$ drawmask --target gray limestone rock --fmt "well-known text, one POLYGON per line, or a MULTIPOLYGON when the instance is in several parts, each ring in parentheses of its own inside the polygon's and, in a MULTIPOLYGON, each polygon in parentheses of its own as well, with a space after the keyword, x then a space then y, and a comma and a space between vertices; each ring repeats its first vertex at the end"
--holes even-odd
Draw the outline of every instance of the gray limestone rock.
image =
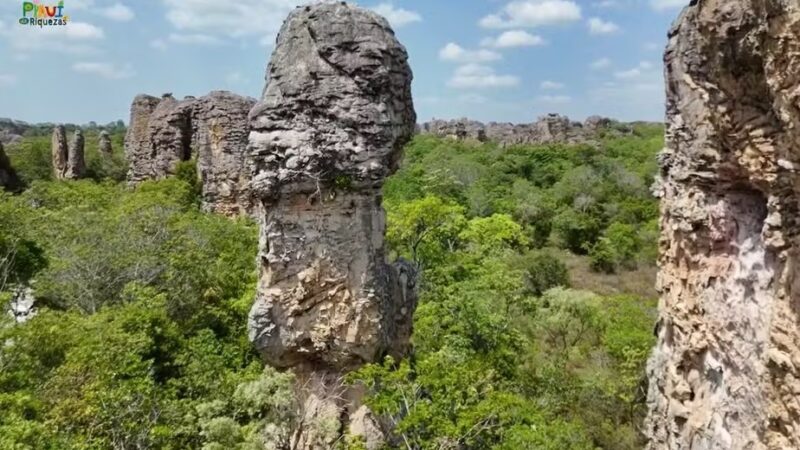
POLYGON ((55 179, 64 179, 66 175, 68 163, 68 158, 69 154, 66 131, 63 125, 54 126, 51 144, 52 156, 52 164, 53 174, 55 179))
POLYGON ((146 95, 138 95, 132 104, 130 125, 125 140, 125 151, 129 166, 128 181, 134 185, 146 180, 163 178, 174 174, 177 164, 195 157, 201 183, 204 209, 233 216, 251 212, 251 197, 246 189, 249 179, 249 171, 245 166, 245 156, 249 131, 248 114, 256 101, 252 99, 221 90, 200 98, 188 97, 178 101, 170 94, 164 94, 161 99, 146 95))
POLYGON ((251 199, 247 187, 249 180, 249 172, 244 164, 249 134, 248 115, 257 100, 224 91, 216 91, 195 101, 192 115, 193 137, 193 148, 197 151, 198 170, 202 186, 204 206, 207 210, 231 216, 242 215, 252 210, 251 199))
POLYGON ((800 146, 800 38, 800 4, 796 1, 766 0, 705 0, 691 2, 671 29, 666 53, 667 115, 666 148, 660 157, 661 177, 655 188, 662 199, 659 288, 661 295, 657 345, 648 365, 650 413, 644 427, 651 449, 800 449, 800 287, 797 268, 800 263, 800 146))
MULTIPOLYGON (((303 398, 309 421, 321 415, 346 425, 361 406, 351 387, 345 387, 341 395, 332 395, 336 380, 349 371, 388 355, 401 356, 407 351, 413 313, 416 306, 413 271, 402 265, 397 268, 387 264, 384 246, 385 213, 381 205, 381 189, 386 177, 396 170, 403 146, 414 133, 415 117, 410 90, 412 77, 404 47, 398 42, 387 21, 373 12, 339 2, 301 7, 290 14, 281 31, 267 72, 267 86, 261 100, 252 110, 248 157, 253 176, 251 186, 261 231, 259 260, 260 276, 257 298, 250 315, 250 337, 268 364, 293 370, 300 379, 322 380, 303 398)), ((298 430, 297 448, 328 448, 331 442, 317 442, 308 429, 298 430)))
POLYGON ((100 155, 104 158, 110 158, 113 154, 113 149, 111 139, 109 133, 106 131, 101 131, 99 135, 98 142, 98 148, 100 155))
POLYGON ((69 141, 67 166, 64 178, 74 180, 82 178, 85 174, 86 168, 84 152, 85 148, 85 140, 81 129, 76 129, 74 133, 73 138, 69 141))

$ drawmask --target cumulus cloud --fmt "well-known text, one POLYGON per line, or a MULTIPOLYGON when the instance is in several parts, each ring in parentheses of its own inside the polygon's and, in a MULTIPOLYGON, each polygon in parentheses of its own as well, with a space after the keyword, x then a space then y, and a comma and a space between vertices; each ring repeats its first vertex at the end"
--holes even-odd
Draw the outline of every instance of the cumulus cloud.
POLYGON ((537 101, 542 103, 553 104, 565 104, 571 102, 572 98, 570 96, 562 95, 545 95, 537 97, 537 101))
POLYGON ((642 76, 647 72, 652 70, 655 66, 651 63, 646 61, 642 61, 637 66, 627 70, 619 71, 614 73, 614 76, 619 79, 631 79, 638 78, 642 76))
POLYGON ((499 53, 489 50, 484 49, 474 50, 468 50, 452 42, 445 45, 439 52, 439 56, 441 60, 463 63, 476 63, 494 61, 501 59, 502 57, 499 53))
POLYGON ((396 7, 391 3, 382 3, 370 9, 386 18, 394 28, 399 28, 409 24, 422 21, 421 15, 416 12, 396 7))
POLYGON ((48 51, 79 54, 91 53, 96 51, 94 45, 106 37, 103 29, 86 22, 72 22, 66 26, 37 27, 25 26, 6 26, 0 25, 0 37, 5 38, 11 48, 22 52, 33 51, 48 51))
POLYGON ((483 28, 509 28, 536 27, 574 22, 581 19, 581 9, 575 1, 567 0, 516 0, 507 4, 497 13, 488 15, 482 18, 479 23, 483 28))
POLYGON ((134 73, 130 65, 126 65, 125 67, 118 67, 113 64, 100 62, 79 62, 72 65, 72 70, 79 73, 96 75, 108 79, 121 79, 133 77, 134 73))
POLYGON ((132 20, 135 16, 134 12, 128 7, 120 3, 117 3, 113 5, 102 9, 101 14, 105 17, 112 20, 122 22, 126 22, 132 20))
POLYGON ((493 38, 492 37, 486 38, 481 41, 481 44, 486 47, 503 48, 507 48, 545 45, 545 40, 540 36, 531 34, 523 30, 510 30, 504 32, 498 36, 493 38))
POLYGON ((660 11, 681 8, 688 5, 688 0, 651 0, 651 5, 655 10, 660 11))
POLYGON ((612 65, 612 61, 608 58, 601 58, 594 61, 590 64, 590 68, 594 70, 600 70, 608 68, 612 65))
POLYGON ((264 43, 272 42, 284 20, 290 11, 301 2, 297 0, 253 0, 245 2, 225 2, 217 0, 161 0, 166 8, 166 18, 176 29, 184 33, 203 33, 218 36, 230 36, 236 38, 260 36, 259 42, 264 43), (254 16, 254 11, 259 12, 254 16))
POLYGON ((540 88, 544 90, 555 90, 562 89, 566 86, 563 83, 547 80, 545 81, 544 81, 540 84, 540 88))
POLYGON ((604 21, 603 19, 596 17, 588 19, 587 23, 589 28, 590 34, 595 35, 599 35, 612 34, 616 33, 620 30, 619 26, 614 23, 609 21, 604 21))
POLYGON ((517 86, 519 83, 519 78, 511 75, 503 75, 497 74, 493 68, 489 66, 477 64, 467 64, 457 68, 451 79, 447 82, 450 87, 463 89, 468 88, 496 88, 517 86))

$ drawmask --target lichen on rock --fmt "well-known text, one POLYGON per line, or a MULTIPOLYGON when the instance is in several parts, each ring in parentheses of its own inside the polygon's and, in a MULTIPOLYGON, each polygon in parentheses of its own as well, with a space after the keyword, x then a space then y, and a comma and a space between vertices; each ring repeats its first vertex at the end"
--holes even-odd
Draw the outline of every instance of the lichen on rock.
MULTIPOLYGON (((404 47, 399 43, 386 20, 372 12, 342 3, 301 7, 292 12, 282 27, 267 73, 267 85, 262 98, 251 112, 251 129, 248 155, 253 175, 251 186, 261 230, 259 264, 261 272, 257 298, 250 314, 250 337, 269 365, 292 369, 300 379, 315 380, 302 399, 306 404, 306 423, 319 413, 346 424, 361 406, 352 388, 344 388, 343 395, 330 395, 342 375, 367 363, 379 361, 386 355, 402 356, 407 350, 416 298, 414 291, 415 276, 404 265, 388 265, 384 248, 385 220, 381 191, 385 178, 396 170, 402 148, 414 132, 415 118, 410 89, 412 77, 404 47)), ((302 448, 317 448, 307 429, 298 429, 302 448)), ((358 416, 364 430, 363 411, 358 416)))
POLYGON ((797 267, 800 262, 798 207, 800 200, 800 151, 800 109, 800 39, 800 6, 795 2, 772 0, 707 0, 692 2, 672 28, 665 57, 667 89, 667 145, 659 159, 662 173, 656 188, 662 199, 661 246, 659 285, 661 296, 657 346, 649 363, 649 416, 644 427, 651 449, 800 449, 800 315, 797 267))

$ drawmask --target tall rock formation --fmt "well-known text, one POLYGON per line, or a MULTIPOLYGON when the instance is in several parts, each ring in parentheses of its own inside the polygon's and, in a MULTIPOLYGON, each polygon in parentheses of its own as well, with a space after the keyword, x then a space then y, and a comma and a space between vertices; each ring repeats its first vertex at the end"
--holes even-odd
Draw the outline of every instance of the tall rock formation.
POLYGON ((0 142, 0 189, 11 190, 16 190, 19 186, 20 182, 13 168, 9 159, 4 150, 2 142, 0 142))
POLYGON ((98 148, 100 155, 104 158, 110 158, 113 154, 113 148, 110 136, 108 132, 104 130, 100 132, 98 140, 98 148))
POLYGON ((85 147, 85 140, 81 129, 76 129, 73 136, 68 145, 68 157, 67 166, 64 178, 73 180, 82 178, 85 174, 86 168, 84 153, 85 147))
POLYGON ((125 151, 129 166, 128 181, 133 184, 152 179, 161 179, 174 174, 177 164, 196 156, 199 176, 203 189, 203 203, 206 210, 232 215, 238 215, 250 211, 250 196, 246 189, 249 172, 244 166, 249 128, 247 116, 256 100, 223 91, 216 91, 202 98, 188 97, 179 101, 170 94, 164 94, 161 99, 147 95, 138 95, 132 103, 130 124, 125 140, 125 151))
MULTIPOLYGON (((260 225, 260 281, 256 301, 250 314, 250 336, 266 362, 276 367, 291 368, 298 377, 304 414, 302 423, 296 432, 294 449, 329 448, 332 443, 315 431, 314 423, 339 423, 338 431, 349 426, 353 434, 375 429, 375 419, 360 404, 360 390, 342 386, 342 375, 364 364, 381 360, 384 355, 402 356, 407 350, 412 316, 415 307, 414 276, 405 264, 387 265, 384 245, 385 213, 381 205, 381 189, 386 177, 396 170, 402 147, 414 133, 415 118, 410 89, 412 77, 404 47, 398 42, 387 21, 375 13, 342 3, 300 7, 290 14, 282 28, 267 72, 267 85, 261 100, 252 110, 249 155, 254 173, 252 184, 260 225)), ((367 432, 367 448, 378 448, 380 436, 367 432)))
POLYGON ((244 165, 249 134, 248 114, 256 102, 254 98, 244 97, 224 91, 215 91, 194 102, 192 121, 193 125, 193 145, 197 152, 198 170, 203 192, 204 205, 207 210, 231 216, 240 215, 252 209, 249 193, 246 188, 249 178, 249 172, 244 165))
POLYGON ((649 364, 649 414, 645 429, 652 449, 800 449, 800 210, 800 34, 800 4, 793 0, 702 0, 691 2, 671 30, 665 58, 667 87, 667 146, 660 158, 662 172, 658 190, 662 198, 662 229, 659 285, 661 296, 657 346, 649 364))
POLYGON ((68 161, 68 154, 69 156, 66 131, 64 125, 58 125, 54 127, 51 141, 52 163, 53 174, 55 179, 64 179, 66 176, 68 161))

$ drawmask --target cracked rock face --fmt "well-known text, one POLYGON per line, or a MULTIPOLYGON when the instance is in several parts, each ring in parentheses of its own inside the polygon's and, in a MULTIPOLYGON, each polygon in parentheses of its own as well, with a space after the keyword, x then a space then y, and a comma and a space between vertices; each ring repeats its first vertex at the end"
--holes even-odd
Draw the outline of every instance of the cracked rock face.
MULTIPOLYGON (((384 247, 385 213, 381 205, 381 189, 386 177, 396 170, 402 147, 414 133, 415 118, 410 89, 412 77, 404 47, 398 42, 386 20, 372 12, 341 3, 301 7, 291 13, 282 28, 269 66, 263 99, 252 109, 249 157, 254 176, 251 185, 256 202, 261 231, 259 262, 261 272, 257 298, 251 312, 249 328, 252 340, 268 364, 294 370, 299 379, 314 380, 305 396, 306 423, 325 417, 347 424, 359 408, 356 394, 346 387, 343 395, 331 393, 342 374, 390 354, 400 358, 407 350, 415 301, 413 271, 405 264, 388 265, 384 247)), ((331 443, 317 443, 308 427, 298 429, 298 448, 324 448, 331 443)), ((357 429, 369 428, 363 412, 358 415, 357 429)))
POLYGON ((249 173, 244 165, 249 133, 248 114, 257 101, 253 99, 223 91, 216 91, 195 101, 192 114, 193 146, 197 153, 198 169, 203 191, 204 208, 207 210, 231 216, 237 216, 252 210, 249 193, 246 189, 249 173))
POLYGON ((800 38, 800 4, 778 0, 707 0, 692 2, 672 28, 665 58, 667 87, 667 146, 660 158, 662 173, 657 188, 662 199, 662 227, 659 285, 661 296, 657 346, 648 366, 650 412, 645 429, 652 449, 800 449, 800 237, 800 175, 800 38))
POLYGON ((68 149, 68 154, 67 165, 65 175, 65 179, 80 179, 85 175, 86 167, 84 154, 85 146, 85 140, 82 132, 80 129, 76 129, 72 138, 69 142, 68 149))
POLYGON ((53 174, 55 179, 64 179, 66 176, 69 152, 68 147, 66 131, 64 125, 56 125, 53 130, 51 145, 52 155, 52 162, 53 174))
POLYGON ((161 179, 174 174, 178 164, 196 156, 199 177, 202 185, 204 209, 232 216, 240 215, 250 210, 250 195, 245 189, 249 172, 245 167, 245 155, 249 130, 247 117, 250 110, 255 103, 253 99, 222 91, 217 91, 198 99, 193 97, 177 100, 170 94, 166 94, 160 99, 147 95, 140 95, 135 98, 131 108, 131 119, 125 142, 126 157, 129 163, 128 181, 133 184, 152 179, 161 179))

